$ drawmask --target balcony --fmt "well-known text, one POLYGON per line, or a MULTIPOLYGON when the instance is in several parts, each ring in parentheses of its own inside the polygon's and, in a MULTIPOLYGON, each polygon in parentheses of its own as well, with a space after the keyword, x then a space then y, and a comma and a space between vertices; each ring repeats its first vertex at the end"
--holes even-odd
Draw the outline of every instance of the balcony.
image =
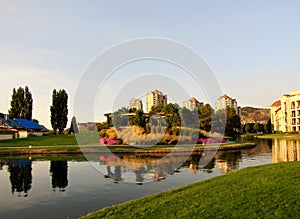
POLYGON ((294 110, 295 108, 295 102, 292 102, 291 105, 291 109, 294 110))

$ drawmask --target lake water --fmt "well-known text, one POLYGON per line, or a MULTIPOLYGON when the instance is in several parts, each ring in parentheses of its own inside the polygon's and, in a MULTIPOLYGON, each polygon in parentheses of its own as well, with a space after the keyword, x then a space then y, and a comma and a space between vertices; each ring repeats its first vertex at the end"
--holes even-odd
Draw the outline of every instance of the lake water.
MULTIPOLYGON (((119 165, 115 160, 106 158, 92 161, 84 161, 82 156, 62 157, 18 157, 10 158, 0 157, 0 218, 76 218, 92 211, 126 201, 206 179, 224 174, 228 172, 247 167, 285 161, 300 160, 300 142, 291 140, 257 140, 257 146, 251 149, 217 152, 214 158, 204 167, 198 167, 199 155, 192 155, 182 166, 171 171, 163 166, 159 167, 137 165, 129 177, 128 169, 119 165), (98 171, 95 166, 107 169, 105 175, 98 171), (138 183, 125 183, 134 177, 138 183), (145 183, 148 179, 154 179, 153 183, 145 183)), ((122 159, 135 160, 137 164, 144 159, 154 159, 154 157, 122 155, 122 159)), ((174 160, 170 159, 167 166, 172 168, 174 160)))

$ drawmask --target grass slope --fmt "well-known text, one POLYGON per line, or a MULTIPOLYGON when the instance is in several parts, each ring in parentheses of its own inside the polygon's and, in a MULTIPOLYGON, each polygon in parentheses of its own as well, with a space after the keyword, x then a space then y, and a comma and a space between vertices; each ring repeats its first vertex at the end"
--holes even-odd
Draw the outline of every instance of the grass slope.
POLYGON ((31 145, 34 146, 54 146, 73 145, 77 145, 77 141, 76 140, 75 135, 49 135, 51 136, 32 137, 17 139, 0 140, 0 147, 11 147, 9 146, 16 147, 22 147, 31 145))
POLYGON ((183 187, 125 203, 111 207, 105 208, 97 212, 89 214, 82 218, 272 218, 300 218, 300 162, 295 162, 291 163, 284 163, 274 164, 257 167, 251 167, 211 179, 183 187))

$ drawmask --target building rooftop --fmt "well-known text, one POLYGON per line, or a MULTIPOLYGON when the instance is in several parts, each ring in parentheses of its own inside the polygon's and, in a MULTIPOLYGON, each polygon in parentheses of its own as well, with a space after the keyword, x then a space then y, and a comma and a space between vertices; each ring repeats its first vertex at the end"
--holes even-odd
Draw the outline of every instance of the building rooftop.
POLYGON ((190 100, 190 101, 195 103, 199 102, 196 98, 192 97, 190 100))
POLYGON ((218 98, 219 99, 225 98, 226 99, 233 99, 226 94, 224 94, 224 95, 218 98))
POLYGON ((41 126, 36 123, 36 122, 29 120, 28 120, 21 118, 16 118, 18 119, 14 119, 19 123, 26 129, 32 129, 34 130, 41 129, 41 126))
POLYGON ((294 90, 296 91, 291 91, 290 94, 292 96, 300 95, 300 90, 294 90))
POLYGON ((281 102, 282 101, 278 100, 276 101, 270 106, 275 107, 281 106, 281 102))

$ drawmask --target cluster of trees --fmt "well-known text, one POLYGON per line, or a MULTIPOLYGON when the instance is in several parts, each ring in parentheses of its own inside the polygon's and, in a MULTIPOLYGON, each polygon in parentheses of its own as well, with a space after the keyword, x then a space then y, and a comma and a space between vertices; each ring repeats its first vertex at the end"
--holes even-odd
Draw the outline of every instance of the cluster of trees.
POLYGON ((246 123, 243 127, 243 132, 246 133, 272 133, 272 126, 270 118, 266 124, 258 123, 259 122, 253 123, 246 123))
MULTIPOLYGON (((52 104, 50 108, 51 114, 51 124, 55 134, 58 129, 60 135, 66 127, 68 120, 68 96, 67 92, 63 89, 56 91, 54 88, 52 96, 52 104)), ((14 87, 11 99, 11 107, 8 114, 9 118, 23 118, 28 120, 32 120, 33 101, 32 94, 29 90, 28 86, 25 86, 25 88, 20 87, 16 90, 14 87)))
POLYGON ((25 86, 25 89, 21 87, 20 87, 16 90, 17 89, 13 88, 13 91, 11 103, 11 107, 9 111, 9 117, 12 118, 22 118, 30 120, 32 119, 32 114, 33 102, 32 95, 27 86, 25 86))
POLYGON ((162 126, 162 124, 166 125, 168 130, 173 133, 179 134, 178 127, 198 128, 198 129, 207 131, 207 132, 211 131, 212 123, 214 123, 214 132, 225 132, 226 135, 232 136, 241 131, 241 122, 240 117, 236 114, 235 110, 231 108, 227 108, 227 110, 222 111, 214 112, 213 108, 208 104, 203 105, 199 106, 196 110, 192 111, 186 108, 181 108, 178 104, 168 103, 170 104, 164 105, 153 106, 147 117, 141 110, 128 110, 127 108, 123 107, 119 109, 112 114, 113 120, 113 126, 117 127, 124 126, 133 125, 138 126, 144 128, 149 133, 149 123, 155 126, 162 126), (160 114, 165 116, 165 119, 161 120, 157 119, 157 120, 148 121, 150 117, 156 114, 160 114), (135 112, 135 115, 131 116, 127 115, 132 112, 135 112))

